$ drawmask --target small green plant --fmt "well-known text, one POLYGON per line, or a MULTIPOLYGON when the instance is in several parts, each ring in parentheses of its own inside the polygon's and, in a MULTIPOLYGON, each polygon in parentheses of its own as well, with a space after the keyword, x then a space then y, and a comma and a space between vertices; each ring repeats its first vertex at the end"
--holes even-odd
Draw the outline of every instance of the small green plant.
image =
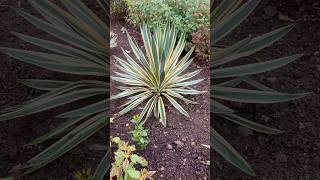
POLYGON ((148 129, 145 129, 144 124, 141 120, 139 116, 140 115, 135 115, 131 121, 135 125, 133 131, 130 132, 132 136, 132 140, 136 142, 137 142, 141 149, 145 149, 147 146, 149 142, 148 131, 148 129))
POLYGON ((93 180, 93 176, 92 173, 91 168, 84 168, 81 170, 77 170, 74 174, 74 178, 77 180, 93 180))
POLYGON ((191 87, 204 79, 189 80, 199 74, 201 70, 199 69, 192 72, 185 72, 193 61, 193 58, 189 59, 194 49, 193 47, 184 57, 180 58, 186 44, 185 39, 185 35, 181 34, 178 41, 178 31, 169 25, 162 29, 160 27, 156 27, 152 33, 146 24, 140 27, 145 49, 146 57, 132 37, 127 33, 130 46, 137 60, 134 60, 127 52, 123 50, 126 60, 115 57, 117 61, 116 67, 122 72, 115 72, 116 76, 110 76, 113 80, 121 83, 124 85, 117 87, 122 91, 111 98, 114 99, 127 97, 128 101, 122 105, 123 109, 116 115, 119 116, 129 112, 145 101, 147 101, 139 117, 147 119, 153 111, 156 118, 166 127, 166 113, 164 104, 166 99, 182 114, 189 118, 189 115, 185 109, 176 101, 181 100, 186 103, 191 104, 198 104, 184 97, 185 95, 194 95, 204 93, 191 87))
POLYGON ((152 179, 152 175, 156 172, 154 171, 149 171, 146 169, 148 165, 148 164, 147 160, 143 157, 133 153, 136 149, 134 145, 129 145, 129 143, 121 140, 119 137, 112 138, 112 142, 116 143, 118 148, 114 153, 115 155, 115 159, 114 157, 115 162, 112 165, 110 175, 110 179, 113 179, 115 176, 117 180, 141 180, 152 179), (140 171, 136 169, 135 165, 139 165, 143 168, 140 171))

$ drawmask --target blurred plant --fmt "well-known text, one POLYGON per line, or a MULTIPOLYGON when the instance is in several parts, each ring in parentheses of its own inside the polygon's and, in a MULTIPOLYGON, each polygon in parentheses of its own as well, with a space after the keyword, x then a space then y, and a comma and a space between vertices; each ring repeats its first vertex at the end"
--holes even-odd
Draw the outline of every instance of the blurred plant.
POLYGON ((144 124, 141 120, 139 116, 140 115, 135 115, 131 121, 135 125, 133 131, 130 132, 132 136, 132 140, 136 142, 137 142, 141 149, 146 149, 147 146, 149 142, 148 131, 148 129, 145 129, 144 124))
POLYGON ((165 97, 179 112, 188 117, 190 116, 175 99, 179 99, 187 103, 198 104, 195 102, 187 99, 182 95, 192 95, 204 93, 202 91, 194 90, 191 86, 202 81, 204 79, 196 80, 189 80, 198 74, 202 70, 197 70, 193 72, 182 74, 189 66, 192 62, 193 59, 189 59, 189 58, 193 51, 193 47, 181 60, 180 56, 185 46, 185 38, 184 34, 180 35, 179 41, 177 43, 177 32, 175 28, 168 25, 163 29, 159 27, 155 28, 152 34, 150 29, 144 24, 141 28, 141 32, 144 44, 145 50, 147 56, 145 56, 139 46, 127 32, 127 34, 130 46, 139 64, 125 51, 122 49, 125 56, 126 60, 115 57, 118 63, 116 65, 121 72, 115 72, 116 76, 111 76, 112 79, 125 85, 117 87, 122 91, 110 99, 114 99, 128 97, 128 101, 122 105, 123 109, 116 115, 119 116, 125 114, 138 106, 145 101, 147 102, 139 116, 142 120, 145 116, 146 120, 154 111, 154 116, 166 127, 166 114, 164 102, 165 97))
POLYGON ((93 176, 92 173, 91 168, 85 168, 81 170, 77 170, 74 174, 74 178, 77 180, 93 180, 93 176))
POLYGON ((195 47, 195 51, 197 59, 209 60, 210 50, 210 30, 208 25, 208 27, 204 26, 199 26, 199 27, 196 32, 193 32, 192 35, 192 43, 195 47))
POLYGON ((115 33, 112 32, 114 31, 110 31, 110 48, 113 48, 117 46, 117 42, 116 44, 117 37, 115 33))
MULTIPOLYGON (((77 81, 67 81, 43 79, 29 79, 20 81, 25 85, 40 90, 49 91, 38 97, 24 103, 17 107, 1 111, 0 120, 1 122, 20 117, 30 115, 52 109, 81 100, 89 100, 90 104, 83 105, 75 109, 56 116, 64 121, 58 127, 36 139, 27 145, 37 145, 55 137, 63 135, 60 139, 27 162, 13 168, 23 175, 33 172, 60 157, 103 128, 109 123, 107 117, 108 105, 109 83, 107 83, 109 58, 110 38, 108 25, 91 11, 82 1, 64 0, 60 0, 64 7, 63 9, 48 0, 30 0, 31 5, 43 16, 44 20, 21 10, 17 10, 20 15, 38 28, 60 40, 57 42, 42 39, 18 33, 13 33, 19 38, 29 43, 50 51, 45 53, 40 52, 9 48, 0 48, 1 52, 24 62, 32 64, 53 71, 81 76, 81 80, 77 81), (93 80, 83 80, 84 75, 93 80)), ((104 178, 108 169, 108 151, 101 161, 93 176, 93 180, 99 180, 104 178)), ((106 0, 96 0, 105 14, 104 20, 108 15, 108 4, 106 0)))
MULTIPOLYGON (((249 76, 258 74, 279 68, 292 62, 302 56, 301 54, 280 58, 265 62, 252 63, 235 66, 227 66, 228 63, 253 54, 269 46, 278 40, 290 31, 294 27, 290 25, 280 28, 255 38, 248 37, 228 47, 224 47, 217 44, 242 22, 246 19, 251 12, 256 8, 261 0, 243 0, 235 1, 223 0, 216 6, 211 13, 211 44, 213 45, 211 51, 213 60, 211 66, 211 81, 213 82, 211 88, 211 112, 218 116, 237 124, 246 127, 255 131, 270 134, 277 134, 283 132, 251 121, 236 114, 235 110, 222 103, 228 101, 244 103, 275 103, 284 102, 297 99, 306 95, 305 93, 299 94, 280 93, 254 80, 249 76), (242 83, 248 85, 253 88, 243 88, 249 86, 241 86, 242 83)), ((240 155, 213 127, 211 130, 211 147, 221 155, 229 162, 243 171, 253 176, 256 174, 251 167, 240 155)))
POLYGON ((110 14, 113 15, 122 17, 126 15, 127 9, 127 8, 126 4, 124 0, 110 0, 110 14))
POLYGON ((148 178, 152 180, 151 176, 156 172, 154 171, 148 171, 145 169, 148 165, 148 164, 147 160, 143 157, 133 153, 136 149, 134 145, 129 145, 129 143, 121 140, 119 137, 116 137, 112 139, 112 142, 116 143, 118 148, 114 153, 115 154, 114 163, 112 163, 112 166, 110 174, 110 178, 111 180, 114 176, 115 177, 119 180, 144 180, 148 178), (134 166, 139 165, 143 167, 141 171, 137 170, 134 166))

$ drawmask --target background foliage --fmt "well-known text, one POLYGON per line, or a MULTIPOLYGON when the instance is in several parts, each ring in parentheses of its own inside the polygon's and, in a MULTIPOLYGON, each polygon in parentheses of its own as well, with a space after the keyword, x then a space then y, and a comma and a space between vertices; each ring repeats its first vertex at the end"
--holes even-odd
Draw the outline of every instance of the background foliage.
POLYGON ((125 19, 129 22, 135 26, 139 26, 140 24, 145 23, 150 27, 158 26, 163 27, 168 23, 174 24, 177 30, 186 33, 186 40, 191 43, 189 47, 192 45, 196 46, 196 53, 198 56, 198 58, 205 59, 209 59, 208 53, 209 49, 209 31, 208 33, 210 23, 209 20, 210 14, 210 10, 209 1, 205 0, 121 0, 117 1, 111 1, 111 14, 118 16, 121 15, 126 16, 125 19))

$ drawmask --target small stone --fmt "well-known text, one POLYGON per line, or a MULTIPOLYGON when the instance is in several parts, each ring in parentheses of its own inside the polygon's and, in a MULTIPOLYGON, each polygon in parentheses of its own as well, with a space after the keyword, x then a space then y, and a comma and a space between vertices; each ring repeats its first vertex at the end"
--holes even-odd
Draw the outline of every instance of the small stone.
POLYGON ((280 12, 278 14, 278 18, 280 21, 293 22, 294 22, 294 20, 288 17, 289 16, 284 14, 280 12))
POLYGON ((196 143, 195 142, 191 142, 191 144, 193 147, 196 143))
POLYGON ((154 145, 153 148, 156 149, 159 147, 156 145, 154 145))
POLYGON ((260 145, 263 145, 265 141, 264 137, 260 136, 258 136, 258 141, 260 145))
POLYGON ((192 158, 197 159, 198 158, 198 154, 195 153, 191 155, 192 158))
POLYGON ((173 148, 171 144, 167 144, 166 147, 167 149, 172 150, 173 148))
POLYGON ((245 127, 238 127, 237 129, 239 134, 246 137, 252 135, 253 135, 253 134, 252 130, 249 129, 245 127))
POLYGON ((305 128, 305 127, 304 123, 299 122, 299 128, 300 130, 305 128))
POLYGON ((161 166, 160 171, 164 171, 165 169, 166 168, 162 167, 161 166))
POLYGON ((182 138, 182 141, 185 142, 188 140, 186 138, 182 138))
POLYGON ((274 77, 270 77, 272 78, 267 78, 268 81, 272 83, 275 83, 276 82, 276 78, 274 77))
POLYGON ((181 141, 174 141, 174 142, 177 146, 178 148, 182 148, 184 145, 185 144, 181 141))
POLYGON ((287 162, 288 158, 287 155, 283 154, 285 153, 280 152, 276 154, 275 157, 278 162, 287 162))
POLYGON ((274 17, 277 13, 277 8, 273 6, 266 6, 264 9, 265 14, 269 17, 274 17))
POLYGON ((183 165, 187 165, 186 164, 187 159, 183 159, 183 165))
POLYGON ((261 121, 262 120, 266 122, 269 122, 270 121, 270 117, 266 116, 267 115, 262 115, 261 117, 261 121))
POLYGON ((301 130, 307 127, 311 127, 313 124, 311 122, 307 122, 305 123, 299 122, 299 129, 301 130))

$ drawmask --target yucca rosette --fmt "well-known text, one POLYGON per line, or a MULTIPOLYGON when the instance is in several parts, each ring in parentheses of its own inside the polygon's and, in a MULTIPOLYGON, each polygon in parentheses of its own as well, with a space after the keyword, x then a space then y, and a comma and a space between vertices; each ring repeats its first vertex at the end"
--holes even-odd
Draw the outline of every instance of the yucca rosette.
POLYGON ((186 72, 194 58, 190 58, 194 49, 189 50, 182 58, 180 58, 186 44, 184 33, 178 33, 174 27, 169 25, 162 29, 157 27, 151 31, 146 25, 142 25, 140 29, 146 54, 140 49, 136 41, 127 33, 129 43, 136 59, 130 56, 126 51, 122 49, 123 53, 126 58, 125 60, 115 57, 117 63, 115 66, 122 72, 115 72, 116 76, 110 77, 115 81, 120 82, 123 86, 116 87, 121 91, 111 99, 128 98, 127 102, 120 107, 124 108, 116 115, 122 115, 129 112, 143 103, 147 102, 140 114, 140 118, 146 120, 153 112, 155 117, 166 127, 166 118, 165 101, 167 100, 182 114, 189 118, 188 112, 176 100, 180 100, 189 104, 198 104, 184 96, 200 94, 204 92, 193 89, 192 86, 202 81, 203 79, 192 80, 192 78, 199 74, 201 70, 196 70, 192 72, 186 72))

